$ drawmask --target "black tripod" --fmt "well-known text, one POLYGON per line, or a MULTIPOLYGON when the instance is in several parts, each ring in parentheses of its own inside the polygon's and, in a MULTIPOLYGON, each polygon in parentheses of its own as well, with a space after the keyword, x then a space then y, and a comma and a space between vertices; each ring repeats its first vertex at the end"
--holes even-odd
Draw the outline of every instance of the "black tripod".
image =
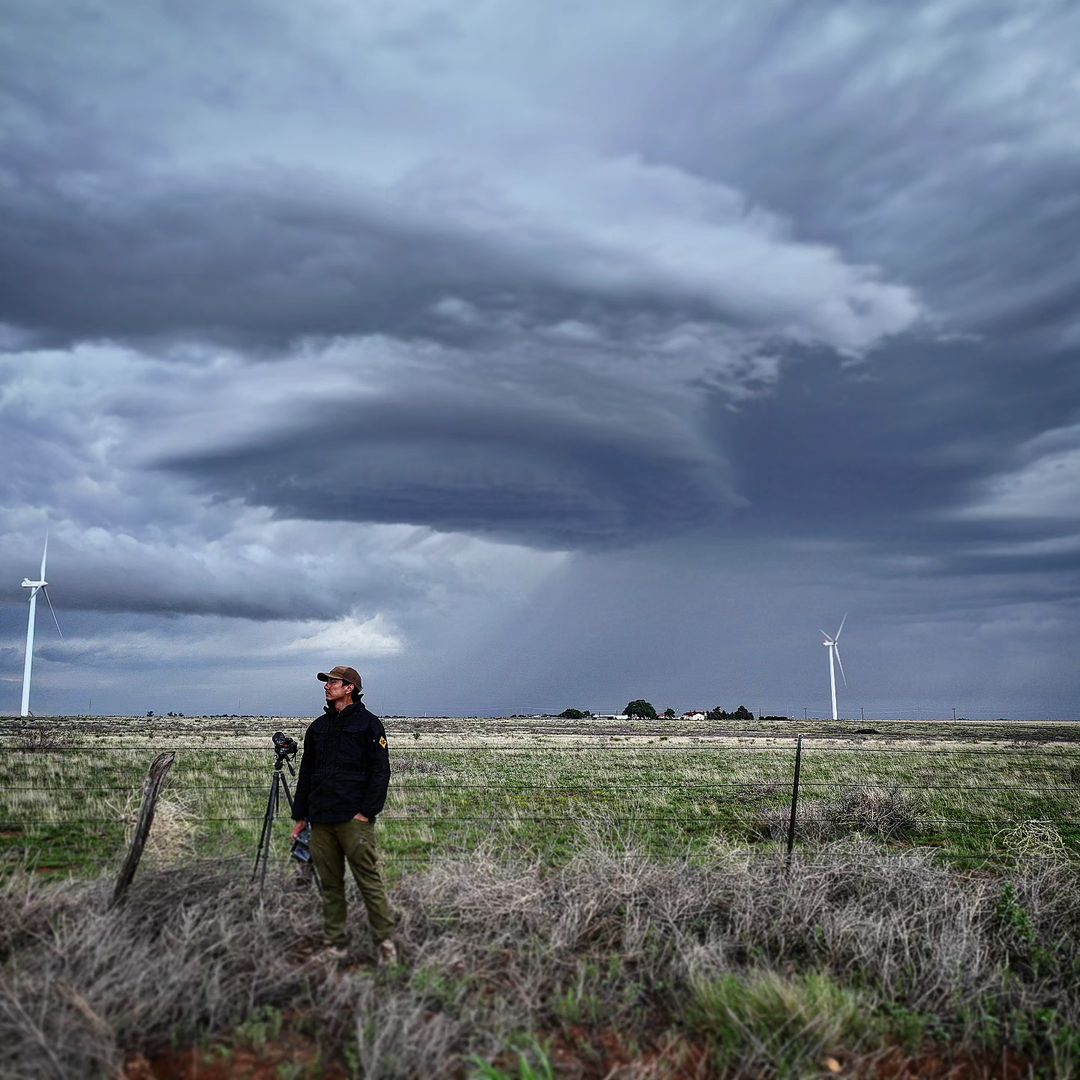
POLYGON ((292 794, 283 772, 283 766, 287 766, 290 774, 296 776, 292 763, 298 750, 298 743, 277 731, 273 736, 276 757, 273 775, 252 875, 252 882, 259 873, 260 862, 262 866, 260 889, 264 885, 269 859, 269 850, 274 818, 279 808, 279 788, 283 788, 291 812, 293 804, 292 794))

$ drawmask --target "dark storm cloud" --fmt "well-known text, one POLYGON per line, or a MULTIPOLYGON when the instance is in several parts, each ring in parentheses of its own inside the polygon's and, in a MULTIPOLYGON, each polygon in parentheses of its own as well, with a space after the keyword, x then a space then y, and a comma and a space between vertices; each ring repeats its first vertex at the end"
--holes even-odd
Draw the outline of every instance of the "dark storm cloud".
MULTIPOLYGON (((139 538, 119 531, 109 533, 100 528, 88 529, 72 543, 65 538, 70 529, 65 523, 50 539, 48 577, 58 579, 52 594, 61 612, 154 613, 170 616, 214 615, 258 621, 335 619, 358 596, 370 605, 409 604, 423 595, 427 583, 410 579, 388 566, 375 549, 364 566, 347 565, 315 538, 308 544, 308 565, 299 569, 287 555, 274 552, 269 545, 276 540, 269 526, 255 527, 251 540, 257 542, 261 533, 268 546, 264 553, 246 556, 207 536, 211 524, 204 519, 198 532, 173 521, 165 528, 144 527, 139 538), (333 592, 323 587, 323 575, 332 567, 340 586, 333 592)), ((7 550, 3 560, 8 575, 33 572, 40 557, 41 537, 21 545, 22 558, 7 550)))
POLYGON ((382 400, 373 405, 327 406, 311 424, 246 442, 242 448, 193 452, 160 464, 194 478, 203 490, 270 507, 285 517, 365 522, 401 522, 552 548, 600 548, 637 542, 690 527, 712 527, 740 502, 726 482, 722 461, 698 456, 661 434, 621 416, 600 416, 575 422, 550 409, 499 399, 484 401, 483 387, 473 386, 473 393, 434 399, 415 394, 408 400, 382 400))
MULTIPOLYGON (((23 201, 8 200, 9 220, 20 224, 0 237, 0 319, 29 330, 42 343, 59 344, 98 338, 136 340, 158 336, 203 338, 280 347, 301 336, 390 331, 407 336, 447 328, 428 309, 451 288, 504 305, 509 299, 507 281, 526 291, 531 279, 508 257, 437 225, 389 217, 387 209, 348 202, 340 191, 325 195, 264 189, 264 182, 254 178, 250 187, 229 189, 225 182, 203 189, 170 188, 160 193, 129 192, 105 205, 86 206, 82 198, 55 192, 47 199, 38 184, 23 201)), ((303 177, 283 177, 286 186, 309 187, 303 177)), ((115 191, 128 186, 122 174, 112 179, 115 191)))
MULTIPOLYGON (((607 670, 609 692, 648 668, 698 694, 716 677, 715 611, 740 612, 727 681, 773 682, 773 642, 798 608, 856 611, 851 627, 876 625, 881 652, 922 665, 921 650, 962 632, 969 680, 1002 694, 1040 668, 1024 655, 1053 655, 1053 701, 1069 698, 1063 643, 1075 629, 1080 457, 1075 356, 1080 268, 1071 239, 1079 213, 1076 53, 1080 16, 1069 2, 774 3, 680 8, 633 1, 556 13, 547 5, 232 6, 194 0, 185 5, 22 4, 0 28, 0 454, 18 465, 0 475, 4 566, 11 581, 33 567, 46 523, 55 529, 57 572, 79 629, 82 663, 119 668, 176 640, 175 670, 214 671, 223 656, 410 655, 397 672, 418 707, 443 701, 456 666, 498 640, 506 661, 458 695, 546 693, 553 680, 585 694, 593 671, 607 670), (527 585, 507 613, 507 590, 561 575, 537 621, 527 585), (681 617, 659 631, 635 617, 643 607, 681 617), (584 603, 573 630, 564 613, 584 603)), ((801 672, 802 630, 784 648, 782 669, 801 672)), ((881 662, 881 683, 902 692, 904 680, 881 662)), ((42 654, 64 665, 62 642, 42 654)))
MULTIPOLYGON (((713 415, 723 416, 723 446, 732 466, 732 483, 749 501, 730 526, 744 536, 805 537, 859 544, 879 554, 878 572, 896 577, 911 572, 925 578, 958 575, 995 577, 1002 591, 1016 587, 1049 600, 1080 588, 1080 547, 1069 542, 1080 537, 1075 491, 1039 491, 1046 483, 1039 464, 1076 450, 1080 437, 1071 431, 1079 379, 1071 353, 1049 351, 1040 357, 1041 373, 1033 383, 1015 368, 1016 343, 948 342, 886 347, 873 373, 838 384, 825 369, 803 362, 796 379, 799 390, 755 399, 731 416, 717 400, 713 415), (997 478, 1012 475, 1025 494, 1023 506, 1004 503, 997 478), (1029 442, 1032 432, 1056 431, 1065 433, 1029 442), (785 433, 784 437, 759 437, 761 432, 785 433), (1044 393, 1046 384, 1058 387, 1059 394, 1044 393)), ((1064 467, 1075 475, 1080 455, 1064 467)))
POLYGON ((775 5, 759 18, 729 17, 703 27, 696 43, 683 42, 685 64, 678 80, 648 80, 640 87, 641 125, 628 121, 628 138, 643 141, 654 154, 700 174, 733 183, 799 223, 801 234, 839 244, 854 257, 875 260, 918 284, 953 329, 1046 329, 1045 317, 1052 314, 1057 332, 1077 321, 1076 309, 1057 306, 1080 283, 1080 261, 1066 240, 1080 216, 1080 189, 1075 137, 1075 58, 1067 43, 1080 31, 1077 8, 1066 0, 1045 0, 1036 4, 775 5), (730 93, 732 69, 738 71, 737 96, 730 93))
MULTIPOLYGON (((696 185, 677 176, 659 193, 685 221, 651 220, 648 211, 638 223, 643 235, 614 239, 604 230, 555 226, 542 212, 530 221, 528 208, 494 208, 479 221, 455 199, 433 208, 426 197, 447 181, 436 173, 400 190, 359 192, 321 184, 316 178, 282 169, 270 182, 252 175, 195 187, 173 180, 160 191, 120 173, 96 178, 109 194, 73 191, 41 181, 8 189, 5 209, 12 226, 0 234, 0 319, 52 345, 97 338, 192 337, 281 347, 305 336, 375 333, 455 339, 489 337, 502 324, 520 330, 586 316, 614 326, 650 312, 675 324, 693 318, 770 332, 772 319, 792 320, 792 333, 859 350, 911 323, 918 310, 905 289, 879 282, 874 271, 846 268, 826 249, 802 246, 746 220, 739 199, 729 200, 715 217, 683 204, 696 185), (678 264, 653 246, 676 243, 694 226, 723 245, 678 264), (781 287, 745 276, 743 260, 772 257, 790 281, 781 287), (451 296, 478 311, 470 322, 439 317, 439 304, 451 296)), ((618 185, 640 168, 631 162, 598 183, 618 185)))
MULTIPOLYGON (((112 613, 153 613, 170 615, 218 615, 253 620, 334 618, 340 613, 340 604, 297 575, 291 579, 253 572, 250 567, 207 564, 198 551, 186 556, 181 552, 165 550, 155 553, 143 549, 133 567, 117 556, 83 551, 77 553, 78 573, 62 572, 62 605, 66 611, 92 611, 112 613)), ((64 551, 54 551, 53 562, 63 567, 64 551)), ((75 560, 69 557, 66 564, 69 569, 75 560)))
MULTIPOLYGON (((97 339, 200 338, 279 347, 304 336, 381 332, 462 340, 467 328, 432 317, 431 305, 459 297, 480 311, 473 333, 482 333, 492 313, 552 324, 590 312, 609 323, 648 310, 674 321, 697 318, 791 335, 858 352, 911 325, 921 312, 912 291, 868 266, 851 267, 832 249, 800 243, 787 227, 734 189, 641 157, 636 145, 614 155, 589 144, 604 141, 605 107, 588 94, 589 133, 541 99, 521 110, 521 131, 507 135, 507 103, 482 90, 468 61, 431 66, 426 53, 447 45, 490 58, 484 39, 492 30, 474 13, 401 12, 302 27, 311 54, 303 64, 295 48, 296 18, 287 8, 266 4, 259 34, 216 66, 197 47, 200 34, 231 35, 236 19, 195 3, 181 20, 164 11, 98 9, 78 20, 86 37, 68 42, 69 62, 38 63, 33 48, 9 49, 5 85, 8 103, 0 198, 8 225, 0 231, 0 319, 48 344, 97 339), (379 81, 357 66, 348 41, 383 59, 379 81), (464 122, 477 133, 466 150, 454 133, 464 122), (137 96, 124 81, 133 66, 143 79, 137 96), (248 152, 236 154, 233 125, 248 152), (768 277, 747 271, 768 263, 768 277)), ((50 42, 63 16, 23 11, 14 27, 29 41, 50 42)), ((517 73, 485 68, 494 84, 517 73)), ((658 59, 679 66, 677 46, 658 59)))
MULTIPOLYGON (((1069 395, 1017 394, 1018 373, 1002 375, 1010 360, 1007 347, 976 346, 961 342, 889 348, 872 374, 839 381, 828 370, 803 362, 797 372, 798 391, 758 398, 744 406, 737 415, 724 417, 724 445, 732 453, 737 486, 768 495, 746 512, 765 522, 789 516, 818 532, 869 528, 883 521, 903 529, 906 514, 921 529, 932 512, 968 502, 979 480, 1016 466, 1019 446, 1034 430, 1052 429, 1068 423, 1074 412, 1069 395), (749 441, 755 431, 786 432, 787 437, 749 441), (861 509, 857 521, 842 515, 847 506, 861 509)), ((1070 356, 1060 354, 1042 358, 1057 386, 1067 388, 1078 380, 1070 356)), ((724 403, 717 401, 713 407, 719 416, 724 403)))
MULTIPOLYGON (((202 448, 168 457, 206 492, 299 517, 424 524, 557 548, 632 543, 694 524, 707 529, 745 498, 753 528, 793 517, 824 538, 839 520, 869 541, 927 536, 929 514, 962 503, 979 480, 1011 465, 1003 448, 1066 421, 1061 399, 1013 395, 1019 371, 1007 344, 949 349, 908 337, 882 351, 881 343, 915 323, 915 292, 799 239, 831 242, 902 272, 949 330, 1018 331, 1048 314, 1069 319, 1061 298, 1077 285, 1075 261, 1047 259, 1049 241, 1077 204, 1055 81, 1065 70, 1054 42, 1069 18, 1065 6, 1046 3, 1032 20, 1008 7, 922 5, 899 12, 852 4, 814 11, 788 3, 760 13, 658 20, 647 66, 595 33, 596 61, 626 96, 616 111, 592 100, 577 40, 554 31, 515 78, 552 95, 544 107, 564 115, 585 98, 599 155, 573 144, 582 132, 569 124, 568 168, 541 164, 541 183, 501 159, 498 111, 479 105, 473 157, 447 152, 434 129, 450 113, 420 97, 407 58, 470 47, 468 14, 338 28, 387 58, 383 85, 352 75, 329 36, 307 30, 329 78, 283 57, 292 16, 271 5, 256 41, 213 71, 182 48, 198 34, 229 35, 233 19, 197 5, 181 25, 151 14, 132 19, 130 47, 105 41, 109 17, 85 28, 105 55, 144 52, 160 66, 147 97, 186 134, 206 133, 209 150, 193 143, 190 165, 175 156, 178 135, 117 94, 116 81, 89 47, 75 47, 72 84, 15 56, 8 80, 24 111, 11 133, 12 184, 3 191, 16 227, 3 232, 2 318, 43 338, 212 339, 285 352, 300 339, 380 333, 408 341, 444 340, 460 387, 453 410, 431 408, 408 370, 387 384, 342 443, 349 475, 343 506, 328 507, 316 431, 277 411, 257 436, 208 431, 202 448), (749 383, 717 376, 715 334, 731 327, 757 338, 742 351, 770 348, 783 364, 769 395, 756 392, 741 417, 717 410, 703 427, 690 407, 658 421, 631 399, 655 395, 666 371, 729 404, 749 383), (341 103, 388 106, 396 91, 408 120, 432 140, 426 153, 365 177, 341 103), (257 116, 268 94, 286 139, 316 102, 350 149, 311 168, 301 154, 284 164, 257 116), (619 364, 653 367, 655 379, 629 383, 629 406, 607 395, 565 416, 555 402, 581 400, 593 371, 619 364), (231 162, 220 146, 219 114, 254 119, 246 131, 262 160, 231 162), (836 371, 830 352, 874 349, 881 383, 836 371), (667 346, 691 325, 703 331, 695 364, 675 363, 667 346), (800 434, 808 421, 856 446, 854 458, 800 434), (488 390, 507 355, 534 372, 488 390), (566 77, 549 84, 545 64, 563 59, 566 77), (545 339, 554 363, 522 344, 545 339), (133 123, 102 125, 105 106, 133 123), (525 390, 545 402, 537 411, 519 404, 525 390), (624 412, 625 431, 610 426, 612 412, 624 412)), ((1060 349, 1024 357, 1041 378, 1061 374, 1060 349)), ((450 63, 433 83, 470 101, 474 92, 450 63)), ((393 111, 367 110, 381 135, 393 129, 393 111)), ((26 15, 27 34, 48 30, 50 19, 26 15)), ((605 15, 589 13, 594 31, 614 29, 605 15)))

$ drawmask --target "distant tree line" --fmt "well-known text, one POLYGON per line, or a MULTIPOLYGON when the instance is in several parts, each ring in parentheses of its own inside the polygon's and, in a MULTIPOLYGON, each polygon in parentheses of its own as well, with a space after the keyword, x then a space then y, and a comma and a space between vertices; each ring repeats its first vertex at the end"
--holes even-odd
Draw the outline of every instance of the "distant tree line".
MULTIPOLYGON (((662 718, 673 719, 677 716, 675 709, 668 707, 659 715, 653 704, 644 699, 634 699, 627 703, 623 711, 624 715, 641 719, 654 720, 662 718)), ((740 705, 733 711, 729 711, 718 705, 706 713, 707 720, 714 722, 729 720, 746 721, 755 721, 755 716, 746 706, 740 705)), ((557 716, 562 719, 578 720, 593 717, 591 711, 574 708, 567 708, 557 716)), ((762 715, 759 719, 763 721, 788 721, 792 718, 786 716, 762 715)))
POLYGON ((740 705, 735 711, 731 712, 717 706, 707 712, 706 717, 709 721, 735 720, 746 721, 752 721, 755 719, 754 714, 743 705, 740 705))

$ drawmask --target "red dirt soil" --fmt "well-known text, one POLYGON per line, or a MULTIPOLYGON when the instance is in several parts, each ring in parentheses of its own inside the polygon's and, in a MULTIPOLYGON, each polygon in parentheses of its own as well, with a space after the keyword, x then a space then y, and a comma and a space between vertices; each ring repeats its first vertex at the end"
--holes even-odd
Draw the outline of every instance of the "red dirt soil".
POLYGON ((304 1068, 304 1075, 318 1076, 324 1080, 349 1080, 350 1073, 339 1063, 320 1063, 318 1049, 313 1040, 301 1035, 291 1035, 257 1048, 230 1048, 227 1055, 219 1055, 206 1048, 193 1048, 162 1053, 149 1058, 140 1054, 128 1060, 121 1075, 124 1080, 280 1080, 279 1065, 287 1064, 304 1068))
MULTIPOLYGON (((672 1034, 653 1044, 644 1044, 612 1028, 596 1030, 577 1025, 566 1032, 553 1035, 548 1042, 553 1073, 562 1080, 632 1080, 635 1076, 663 1077, 669 1080, 719 1080, 708 1044, 672 1034)), ((294 1034, 259 1047, 231 1047, 219 1054, 206 1047, 166 1052, 149 1058, 140 1054, 126 1061, 121 1080, 280 1080, 279 1065, 301 1066, 304 1075, 318 1076, 322 1080, 348 1080, 350 1073, 341 1062, 321 1062, 316 1042, 306 1035, 294 1034)), ((1006 1050, 996 1058, 928 1050, 912 1056, 894 1048, 870 1059, 842 1055, 827 1058, 821 1063, 822 1073, 873 1080, 1027 1080, 1033 1075, 1032 1062, 1006 1050)), ((513 1076, 518 1071, 517 1053, 506 1052, 494 1062, 513 1076)), ((446 1078, 469 1076, 469 1070, 461 1068, 446 1072, 446 1078)))

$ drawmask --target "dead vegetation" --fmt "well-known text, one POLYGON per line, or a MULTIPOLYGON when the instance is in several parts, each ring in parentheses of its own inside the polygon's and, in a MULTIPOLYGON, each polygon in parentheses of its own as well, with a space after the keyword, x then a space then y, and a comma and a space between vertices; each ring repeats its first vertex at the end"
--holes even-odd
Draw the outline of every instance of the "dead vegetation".
MULTIPOLYGON (((908 792, 896 786, 864 784, 847 787, 834 798, 815 801, 804 800, 798 807, 797 832, 800 841, 817 844, 840 839, 855 833, 888 841, 906 840, 917 831, 919 824, 914 802, 908 792)), ((775 840, 782 840, 787 836, 790 812, 787 807, 769 807, 759 812, 760 833, 775 840)))
POLYGON ((107 915, 107 885, 11 877, 0 892, 0 1068, 5 1077, 62 1078, 118 1075, 133 1060, 142 1071, 169 1048, 227 1059, 241 1048, 302 1038, 308 1049, 300 1075, 321 1075, 331 1066, 369 1078, 518 1074, 521 1059, 538 1075, 597 1077, 908 1075, 903 1066, 932 1052, 936 1061, 1000 1059, 1004 1048, 1060 1077, 1080 1066, 1080 1007, 1074 987, 1080 964, 1080 909, 1075 872, 1058 859, 1032 861, 1007 881, 988 875, 958 875, 917 856, 883 859, 849 841, 837 857, 785 871, 781 864, 719 849, 712 865, 649 861, 633 853, 593 848, 557 870, 518 862, 490 848, 403 878, 393 896, 402 914, 400 967, 376 971, 366 935, 358 929, 351 964, 335 970, 311 956, 319 921, 314 893, 289 891, 287 877, 272 877, 261 902, 242 865, 227 863, 149 872, 138 878, 125 908, 107 915))

